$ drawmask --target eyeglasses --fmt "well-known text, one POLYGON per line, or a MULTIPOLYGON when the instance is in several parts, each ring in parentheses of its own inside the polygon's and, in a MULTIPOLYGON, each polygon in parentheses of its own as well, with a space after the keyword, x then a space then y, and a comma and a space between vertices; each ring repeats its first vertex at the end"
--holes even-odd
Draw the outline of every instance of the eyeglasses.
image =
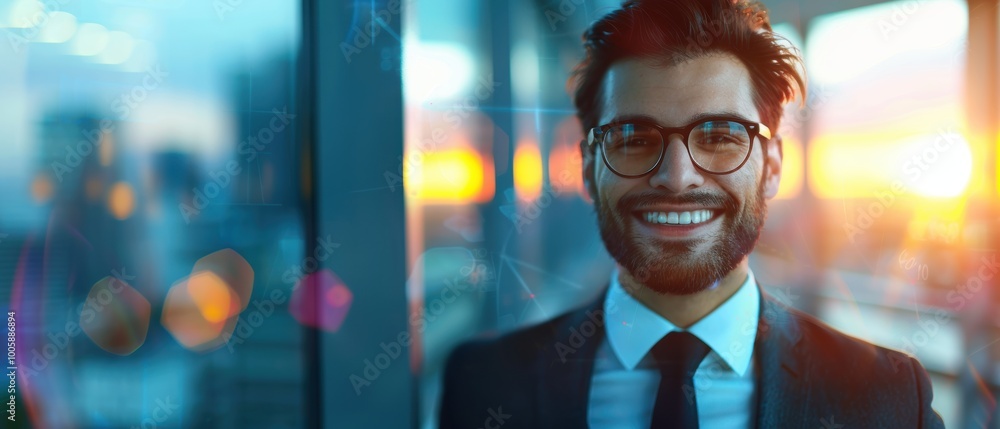
POLYGON ((669 135, 679 134, 694 165, 705 172, 719 175, 732 173, 740 169, 749 158, 755 136, 771 139, 771 130, 763 124, 730 117, 708 117, 681 127, 667 128, 653 122, 641 119, 618 121, 592 128, 588 134, 588 146, 594 151, 600 143, 606 166, 621 177, 632 178, 641 177, 657 169, 665 156, 669 135))

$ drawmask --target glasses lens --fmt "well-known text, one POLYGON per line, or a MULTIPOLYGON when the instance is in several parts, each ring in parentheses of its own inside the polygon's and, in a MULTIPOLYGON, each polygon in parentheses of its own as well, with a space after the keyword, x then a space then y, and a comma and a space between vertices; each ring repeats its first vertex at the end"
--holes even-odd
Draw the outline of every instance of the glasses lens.
POLYGON ((712 172, 728 172, 740 166, 748 156, 751 145, 749 132, 742 124, 730 121, 709 121, 695 127, 691 132, 688 138, 688 145, 693 161, 706 170, 712 172))
POLYGON ((661 155, 662 141, 660 134, 656 129, 648 126, 636 124, 622 124, 610 128, 605 134, 603 145, 605 157, 612 168, 620 174, 629 175, 639 175, 647 173, 656 163, 661 155))

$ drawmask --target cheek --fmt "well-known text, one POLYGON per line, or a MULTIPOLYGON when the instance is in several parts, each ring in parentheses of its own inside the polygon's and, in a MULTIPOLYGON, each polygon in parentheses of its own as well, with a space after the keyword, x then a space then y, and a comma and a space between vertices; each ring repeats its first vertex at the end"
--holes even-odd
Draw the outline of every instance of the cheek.
POLYGON ((757 163, 752 163, 748 162, 742 169, 734 173, 729 176, 719 180, 720 186, 735 199, 741 207, 744 207, 755 198, 759 187, 760 173, 761 166, 757 163))
POLYGON ((615 182, 614 184, 615 176, 599 159, 596 162, 594 174, 594 183, 600 199, 605 199, 614 194, 615 182))
POLYGON ((594 178, 596 187, 598 194, 598 198, 608 203, 613 207, 621 196, 625 194, 634 184, 635 179, 625 179, 618 176, 612 172, 602 163, 596 167, 594 178))
POLYGON ((756 185, 762 175, 763 168, 765 161, 765 155, 760 144, 755 144, 749 158, 743 168, 738 171, 740 181, 750 184, 756 185))

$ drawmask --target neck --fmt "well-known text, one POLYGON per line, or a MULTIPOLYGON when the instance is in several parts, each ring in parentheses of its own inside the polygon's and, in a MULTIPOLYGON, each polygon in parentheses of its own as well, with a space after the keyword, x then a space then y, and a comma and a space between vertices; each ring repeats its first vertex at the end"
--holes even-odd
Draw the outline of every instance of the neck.
POLYGON ((711 287, 697 293, 686 295, 660 294, 648 288, 635 280, 627 270, 620 268, 619 275, 619 280, 624 290, 637 300, 676 326, 686 329, 710 313, 734 294, 745 281, 749 271, 747 258, 743 258, 739 265, 722 278, 715 287, 711 287))

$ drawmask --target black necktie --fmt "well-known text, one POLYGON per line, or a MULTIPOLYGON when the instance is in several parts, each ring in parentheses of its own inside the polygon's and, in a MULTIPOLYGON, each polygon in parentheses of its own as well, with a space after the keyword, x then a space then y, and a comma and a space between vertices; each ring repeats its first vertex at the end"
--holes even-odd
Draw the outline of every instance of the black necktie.
POLYGON ((654 429, 673 428, 698 429, 698 418, 693 377, 695 371, 711 349, 695 336, 687 332, 679 332, 675 331, 668 334, 653 347, 651 352, 661 373, 661 377, 650 427, 654 429))

